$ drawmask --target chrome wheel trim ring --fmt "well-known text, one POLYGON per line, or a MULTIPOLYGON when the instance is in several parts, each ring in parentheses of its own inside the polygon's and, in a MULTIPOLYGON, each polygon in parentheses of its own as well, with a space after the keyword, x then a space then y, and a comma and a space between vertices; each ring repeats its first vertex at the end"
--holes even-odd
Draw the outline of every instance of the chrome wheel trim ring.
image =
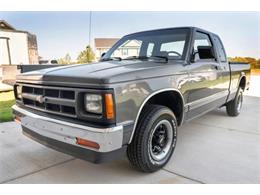
POLYGON ((243 99, 242 94, 241 92, 238 97, 238 98, 237 102, 238 100, 237 105, 237 109, 238 113, 240 113, 242 106, 243 99))
POLYGON ((170 151, 173 143, 173 138, 174 136, 172 124, 167 120, 164 119, 164 120, 159 121, 158 123, 153 129, 150 135, 149 142, 149 151, 151 158, 155 161, 160 161, 166 158, 166 157, 170 151), (153 146, 152 142, 154 134, 158 127, 162 125, 164 125, 165 129, 166 127, 167 138, 167 142, 160 153, 159 154, 155 154, 153 151, 153 146))

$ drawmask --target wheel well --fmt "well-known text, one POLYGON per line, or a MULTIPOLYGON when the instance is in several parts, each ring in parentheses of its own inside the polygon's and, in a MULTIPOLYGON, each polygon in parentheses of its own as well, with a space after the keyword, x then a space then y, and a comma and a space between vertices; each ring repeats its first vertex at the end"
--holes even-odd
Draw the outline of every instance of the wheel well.
POLYGON ((181 96, 178 92, 172 91, 165 91, 167 92, 162 92, 158 94, 155 95, 149 99, 145 105, 153 104, 165 106, 169 108, 175 114, 177 121, 178 125, 180 125, 182 121, 183 117, 183 100, 181 96))
POLYGON ((244 92, 246 85, 246 79, 244 75, 240 80, 239 87, 241 87, 243 90, 244 92))

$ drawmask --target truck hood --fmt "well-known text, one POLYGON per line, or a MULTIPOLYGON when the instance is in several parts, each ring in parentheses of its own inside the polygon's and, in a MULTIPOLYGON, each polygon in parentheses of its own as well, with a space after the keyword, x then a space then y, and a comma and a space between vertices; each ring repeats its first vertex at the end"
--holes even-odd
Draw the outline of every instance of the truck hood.
MULTIPOLYGON (((123 82, 132 80, 150 78, 148 77, 162 76, 170 73, 165 69, 172 67, 172 62, 170 65, 166 63, 153 61, 127 60, 121 61, 115 61, 101 62, 92 64, 76 65, 63 66, 33 71, 17 75, 17 82, 38 83, 59 84, 80 85, 84 84, 93 85, 97 85, 110 84, 119 82, 123 82)), ((180 63, 179 61, 174 63, 180 63)))

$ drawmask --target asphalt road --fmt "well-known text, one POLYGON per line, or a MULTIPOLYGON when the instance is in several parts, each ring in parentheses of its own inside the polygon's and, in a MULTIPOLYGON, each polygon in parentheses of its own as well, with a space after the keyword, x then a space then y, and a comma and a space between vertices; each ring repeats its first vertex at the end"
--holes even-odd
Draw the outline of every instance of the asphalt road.
POLYGON ((166 167, 159 171, 152 174, 140 173, 131 168, 126 159, 108 164, 95 165, 49 149, 33 141, 22 135, 20 126, 14 122, 4 123, 0 123, 0 183, 260 183, 260 97, 252 96, 252 93, 246 93, 251 96, 245 96, 242 113, 237 117, 228 117, 224 108, 215 110, 201 117, 183 125, 178 132, 178 136, 177 147, 172 158, 166 167))

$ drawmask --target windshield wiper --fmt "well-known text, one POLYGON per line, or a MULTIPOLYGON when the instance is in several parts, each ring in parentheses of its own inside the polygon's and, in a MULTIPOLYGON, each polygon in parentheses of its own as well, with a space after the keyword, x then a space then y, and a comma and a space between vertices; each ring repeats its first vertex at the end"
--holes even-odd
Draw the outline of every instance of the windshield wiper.
POLYGON ((169 61, 168 57, 164 56, 151 56, 148 58, 153 59, 164 59, 166 63, 167 62, 169 61))
POLYGON ((159 60, 164 59, 166 63, 167 61, 168 63, 168 57, 164 56, 148 56, 150 57, 146 56, 130 56, 121 60, 136 60, 134 59, 141 60, 145 60, 152 59, 156 60, 157 59, 161 59, 159 60))
POLYGON ((112 60, 122 61, 122 58, 120 57, 112 57, 108 58, 105 58, 100 61, 114 61, 112 60))
POLYGON ((123 59, 120 57, 115 57, 105 58, 100 61, 109 61, 116 60, 120 61, 125 60, 146 60, 151 59, 156 60, 160 59, 158 60, 165 60, 165 62, 168 62, 168 57, 164 56, 148 56, 150 57, 146 56, 130 56, 128 57, 123 59))
POLYGON ((148 59, 148 57, 146 56, 129 56, 129 57, 122 59, 125 60, 136 60, 134 59, 143 60, 148 59))

